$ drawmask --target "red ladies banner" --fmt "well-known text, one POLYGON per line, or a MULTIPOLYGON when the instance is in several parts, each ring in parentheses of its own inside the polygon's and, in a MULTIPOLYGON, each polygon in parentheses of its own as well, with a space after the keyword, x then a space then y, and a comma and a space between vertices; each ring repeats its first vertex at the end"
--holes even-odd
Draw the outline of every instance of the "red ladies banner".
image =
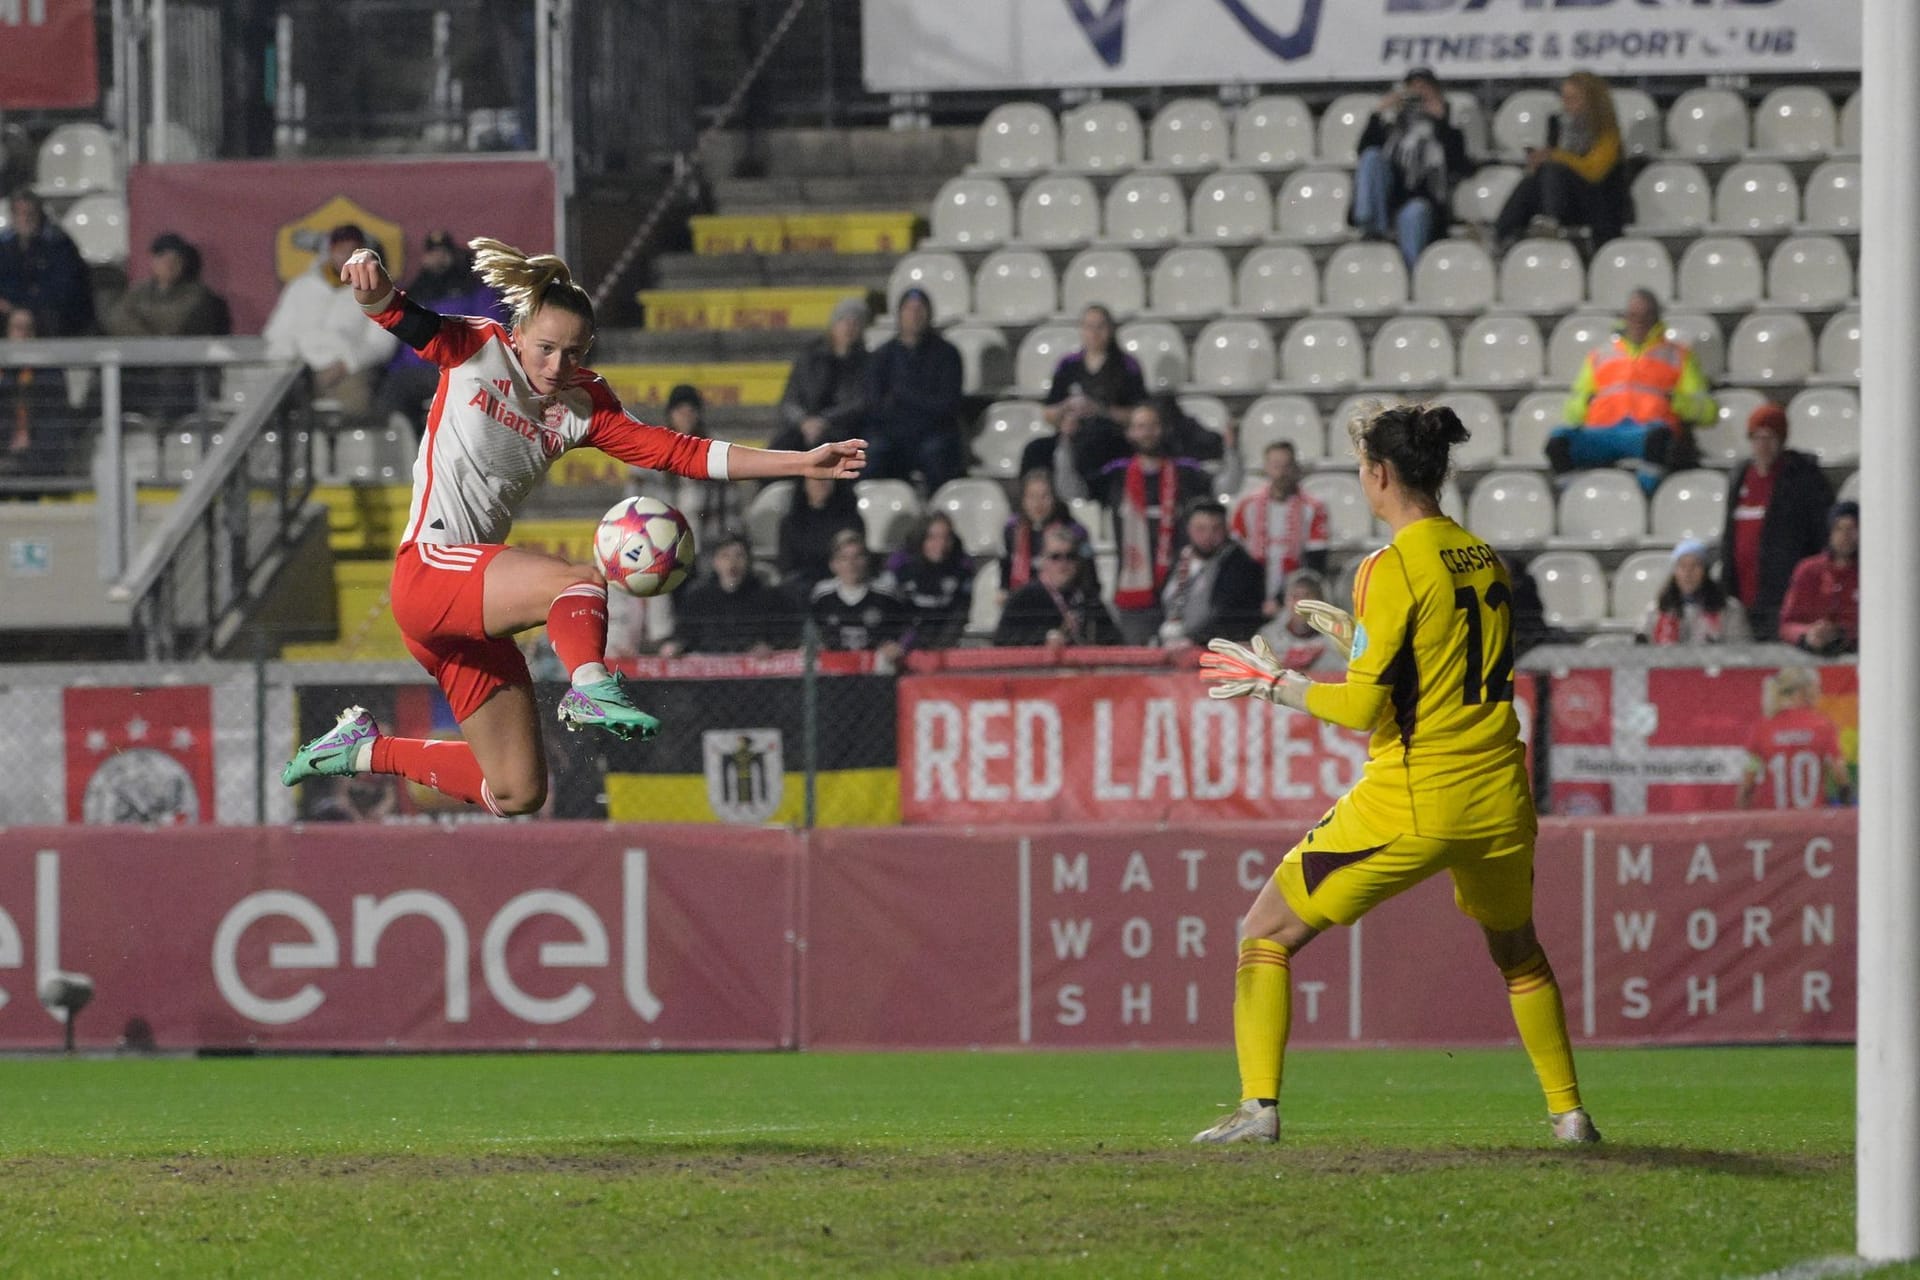
POLYGON ((16 0, 0 4, 0 110, 85 108, 96 104, 99 97, 93 0, 16 0))

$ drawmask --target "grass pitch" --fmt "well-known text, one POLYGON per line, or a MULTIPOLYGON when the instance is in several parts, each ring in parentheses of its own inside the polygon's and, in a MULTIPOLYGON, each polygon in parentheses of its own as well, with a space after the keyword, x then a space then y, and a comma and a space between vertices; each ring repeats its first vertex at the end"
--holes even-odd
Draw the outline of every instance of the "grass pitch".
POLYGON ((1609 1141, 1588 1151, 1553 1148, 1525 1057, 1517 1050, 1467 1052, 1308 1051, 1289 1056, 1282 1144, 1262 1149, 1197 1149, 1187 1144, 1235 1095, 1231 1053, 666 1055, 0 1062, 0 1271, 8 1275, 696 1275, 980 1274, 1575 1277, 1752 1276, 1852 1250, 1852 1052, 1793 1048, 1584 1052, 1579 1059, 1589 1105, 1609 1141))

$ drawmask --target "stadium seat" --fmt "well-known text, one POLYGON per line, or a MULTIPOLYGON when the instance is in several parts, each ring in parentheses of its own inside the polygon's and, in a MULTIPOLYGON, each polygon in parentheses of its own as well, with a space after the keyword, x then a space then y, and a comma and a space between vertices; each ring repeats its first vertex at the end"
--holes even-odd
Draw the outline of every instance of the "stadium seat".
POLYGON ((1814 369, 1815 340, 1805 319, 1795 312, 1753 312, 1741 318, 1730 340, 1728 357, 1729 377, 1738 382, 1803 382, 1814 369))
POLYGON ((1369 363, 1371 383, 1401 387, 1436 387, 1445 385, 1453 377, 1454 355, 1451 334, 1444 320, 1421 316, 1400 316, 1387 320, 1377 332, 1372 343, 1369 363))
POLYGON ((998 174, 1029 174, 1052 169, 1060 158, 1058 129, 1053 113, 1041 104, 1014 101, 996 106, 982 123, 977 135, 975 168, 998 174))
POLYGON ((1746 106, 1735 92, 1721 88, 1695 88, 1682 92, 1667 114, 1666 129, 1670 153, 1691 158, 1709 159, 1737 157, 1748 151, 1748 116, 1746 106))
POLYGON ((1259 315, 1294 315, 1312 310, 1319 305, 1318 271, 1310 252, 1297 246, 1276 245, 1257 248, 1243 258, 1236 274, 1236 310, 1245 313, 1259 315))
POLYGON ((1089 304, 1105 305, 1117 319, 1125 319, 1145 309, 1146 301, 1145 281, 1134 255, 1125 249, 1088 249, 1077 254, 1070 262, 1061 281, 1061 304, 1064 311, 1077 316, 1089 304))
POLYGON ((1672 555, 1668 550, 1645 550, 1635 552, 1623 559, 1612 575, 1609 617, 1613 624, 1624 629, 1637 629, 1650 605, 1655 601, 1671 576, 1672 555))
POLYGON ((1751 161, 1731 165, 1722 176, 1716 189, 1714 222, 1719 228, 1746 233, 1783 231, 1799 221, 1799 190, 1790 171, 1782 163, 1751 161))
POLYGON ((1809 229, 1819 231, 1859 231, 1861 223, 1861 171, 1858 161, 1829 160, 1819 165, 1808 178, 1804 193, 1804 223, 1809 229))
POLYGON ((1015 384, 1019 394, 1043 397, 1049 392, 1056 367, 1062 359, 1080 349, 1080 339, 1077 326, 1062 324, 1044 324, 1031 329, 1023 336, 1015 360, 1015 384))
POLYGON ((1322 471, 1303 477, 1300 490, 1322 503, 1327 510, 1329 543, 1356 547, 1375 543, 1371 513, 1356 474, 1344 471, 1322 471))
POLYGON ((1135 321, 1121 326, 1117 335, 1118 344, 1138 361, 1147 387, 1151 390, 1173 389, 1189 381, 1187 346, 1178 328, 1165 322, 1135 321))
MULTIPOLYGON (((1075 498, 1069 500, 1067 505, 1072 518, 1088 531, 1090 545, 1096 553, 1111 552, 1115 545, 1111 516, 1102 502, 1092 498, 1075 498)), ((1110 581, 1104 572, 1102 578, 1103 583, 1110 581)))
POLYGON ((1233 160, 1235 164, 1268 171, 1292 169, 1310 163, 1314 153, 1314 123, 1309 109, 1301 99, 1292 95, 1267 95, 1241 106, 1234 125, 1233 160))
POLYGON ((98 192, 78 198, 60 219, 61 226, 72 239, 83 260, 94 266, 124 263, 128 253, 128 213, 125 197, 117 193, 98 192))
POLYGON ((962 177, 949 180, 943 185, 934 201, 931 216, 931 238, 937 246, 991 247, 1009 240, 1013 234, 1014 205, 1004 183, 993 177, 962 177))
POLYGON ((1343 245, 1336 249, 1323 270, 1321 284, 1323 305, 1332 310, 1356 313, 1376 313, 1397 310, 1405 306, 1408 295, 1408 281, 1404 257, 1396 245, 1369 242, 1343 245))
POLYGON ((909 481, 878 479, 855 481, 856 501, 865 530, 868 551, 883 555, 900 548, 914 523, 922 514, 921 502, 917 491, 909 481))
POLYGON ((1838 312, 1826 322, 1819 336, 1818 349, 1818 372, 1821 378, 1857 383, 1862 378, 1860 312, 1856 310, 1838 312))
POLYGON ((1726 471, 1703 468, 1673 472, 1662 480, 1651 501, 1650 536, 1661 543, 1673 543, 1688 539, 1718 540, 1724 528, 1729 479, 1726 471))
POLYGON ((1789 238, 1775 248, 1769 259, 1767 274, 1767 297, 1770 304, 1812 309, 1830 308, 1855 296, 1853 264, 1842 241, 1830 235, 1808 235, 1789 238))
POLYGON ((744 518, 750 541, 755 555, 766 559, 777 554, 779 525, 790 509, 799 481, 772 483, 760 490, 749 502, 744 518))
POLYGON ((1134 169, 1141 164, 1144 152, 1144 134, 1136 111, 1125 102, 1105 99, 1076 106, 1062 117, 1060 131, 1061 167, 1070 171, 1113 173, 1134 169))
POLYGON ((1753 113, 1753 148, 1758 152, 1795 157, 1823 156, 1834 151, 1837 145, 1836 117, 1832 101, 1823 90, 1804 85, 1780 87, 1767 94, 1753 113))
POLYGON ((1585 298, 1586 276, 1579 254, 1573 245, 1559 239, 1525 239, 1509 248, 1499 267, 1499 296, 1501 305, 1519 309, 1558 312, 1579 305, 1585 298))
POLYGON ((1177 403, 1180 410, 1212 431, 1224 437, 1232 420, 1232 415, 1223 401, 1216 396, 1200 393, 1188 393, 1177 396, 1177 403))
POLYGON ((1192 351, 1192 383, 1203 387, 1228 392, 1249 392, 1261 390, 1275 377, 1275 356, 1271 337, 1266 325, 1258 321, 1243 319, 1220 319, 1207 324, 1195 340, 1192 351))
POLYGON ((1358 140, 1379 101, 1377 94, 1347 93, 1338 96, 1322 113, 1319 123, 1317 154, 1322 161, 1350 166, 1356 161, 1358 140))
POLYGON ((1557 546, 1618 546, 1636 544, 1647 532, 1647 502, 1636 477, 1622 470, 1599 469, 1574 472, 1558 498, 1557 536, 1550 541, 1557 546))
POLYGON ((1836 501, 1860 501, 1861 475, 1860 471, 1854 471, 1848 475, 1841 485, 1836 496, 1836 501))
POLYGON ((1150 127, 1148 155, 1153 168, 1180 171, 1194 171, 1216 167, 1226 162, 1230 139, 1227 120, 1217 101, 1193 97, 1173 99, 1157 112, 1150 127))
POLYGON ((956 347, 961 356, 963 369, 963 393, 969 395, 995 395, 1014 379, 1012 356, 1004 334, 991 324, 960 323, 945 327, 942 335, 956 347))
POLYGON ((1342 171, 1314 169, 1293 173, 1283 186, 1276 204, 1276 232, 1281 238, 1306 241, 1326 241, 1346 238, 1349 232, 1347 221, 1352 189, 1351 174, 1342 171))
POLYGON ((1572 383, 1589 353, 1609 340, 1618 322, 1613 314, 1583 311, 1569 314, 1556 323, 1548 342, 1546 376, 1554 382, 1572 383))
POLYGON ((1286 383, 1318 389, 1332 389, 1359 383, 1364 376, 1364 347, 1358 330, 1350 319, 1332 317, 1316 317, 1297 321, 1287 329, 1281 352, 1281 379, 1286 383))
POLYGON ((1523 316, 1487 316, 1473 322, 1461 340, 1459 354, 1459 381, 1469 386, 1510 386, 1534 382, 1543 376, 1544 368, 1544 344, 1532 320, 1523 316))
POLYGON ((961 543, 969 555, 995 557, 1001 549, 1003 531, 1011 512, 1004 488, 998 481, 979 477, 962 477, 943 484, 927 503, 927 513, 945 512, 952 520, 961 543))
POLYGON ((1294 446, 1297 461, 1304 467, 1311 467, 1328 457, 1323 421, 1312 400, 1301 395, 1267 395, 1253 402, 1241 418, 1238 435, 1239 447, 1248 475, 1259 475, 1265 450, 1272 442, 1285 441, 1294 446))
POLYGON ((1673 297, 1674 271, 1671 259, 1664 245, 1655 240, 1623 237, 1609 242, 1595 252, 1589 273, 1587 296, 1592 305, 1614 311, 1623 309, 1630 292, 1638 288, 1648 289, 1663 302, 1673 297))
POLYGON ((1634 179, 1631 187, 1636 218, 1635 230, 1641 232, 1664 232, 1697 230, 1712 221, 1712 195, 1706 176, 1699 166, 1689 162, 1652 163, 1634 179))
POLYGON ((1802 390, 1789 401, 1787 408, 1792 446, 1812 453, 1824 467, 1849 466, 1859 462, 1861 442, 1858 394, 1849 387, 1815 387, 1802 390))
POLYGON ((1726 366, 1725 336, 1716 318, 1706 312, 1688 311, 1673 311, 1663 315, 1663 323, 1673 337, 1689 346, 1711 382, 1724 374, 1726 366))
POLYGON ((1561 100, 1557 93, 1541 89, 1521 89, 1508 94, 1495 112, 1492 123, 1492 144, 1496 153, 1508 157, 1520 157, 1530 148, 1547 146, 1550 120, 1561 110, 1561 100))
POLYGON ((1660 110, 1652 97, 1642 90, 1628 87, 1616 87, 1611 90, 1615 112, 1627 155, 1631 157, 1645 157, 1659 154, 1662 149, 1662 122, 1660 110))
POLYGON ((1433 397, 1435 402, 1452 408, 1469 433, 1469 439, 1455 447, 1451 456, 1454 467, 1459 470, 1479 470, 1493 467, 1505 452, 1505 424, 1499 407, 1492 397, 1480 392, 1455 391, 1433 397))
POLYGON ((93 192, 116 192, 125 189, 117 139, 100 124, 89 122, 72 122, 55 126, 42 142, 38 152, 34 190, 43 195, 57 197, 74 197, 93 192))
POLYGON ((1053 434, 1053 428, 1045 422, 1041 404, 1028 400, 1009 400, 992 403, 982 416, 971 445, 977 471, 998 479, 1007 480, 1016 478, 1019 473, 1019 463, 1024 450, 1032 440, 1053 434))
POLYGON ((1590 553, 1576 550, 1547 552, 1536 557, 1527 565, 1526 571, 1534 581, 1542 607, 1544 621, 1550 626, 1582 631, 1599 625, 1607 615, 1607 583, 1600 562, 1590 553))
POLYGON ((1554 524, 1554 502, 1550 488, 1540 475, 1526 471, 1496 471, 1482 477, 1468 497, 1466 526, 1496 548, 1521 548, 1541 545, 1552 535, 1554 524))
POLYGON ((1047 175, 1029 183, 1019 202, 1019 236, 1022 241, 1039 247, 1061 247, 1085 243, 1099 237, 1101 207, 1097 191, 1086 178, 1068 175, 1047 175))
POLYGON ((995 324, 1021 324, 1034 322, 1053 314, 1058 300, 1053 270, 1047 255, 1037 250, 1001 249, 993 252, 982 262, 975 280, 973 315, 995 324))
POLYGON ((1501 464, 1510 468, 1519 467, 1544 468, 1547 464, 1544 452, 1546 442, 1552 430, 1563 425, 1565 396, 1554 391, 1538 391, 1524 395, 1509 414, 1507 422, 1507 448, 1501 464))
POLYGON ((1422 252, 1415 266, 1412 284, 1412 301, 1419 311, 1440 313, 1478 313, 1491 307, 1494 301, 1496 273, 1490 257, 1478 243, 1467 240, 1446 239, 1429 244, 1422 252))
POLYGON ((957 255, 949 252, 916 252, 904 255, 895 265, 890 275, 887 293, 889 314, 897 314, 900 297, 909 287, 917 287, 925 291, 932 301, 936 323, 942 324, 969 314, 971 309, 971 281, 966 266, 957 255))
POLYGON ((1839 134, 1839 149, 1843 154, 1858 155, 1862 148, 1861 93, 1857 88, 1848 98, 1841 110, 1839 134))
POLYGON ((1180 239, 1186 232, 1186 201, 1178 180, 1165 174, 1132 174, 1117 181, 1108 192, 1104 204, 1104 234, 1106 239, 1134 244, 1154 244, 1180 239))
POLYGON ((996 560, 986 560, 976 568, 966 629, 969 634, 980 637, 990 637, 997 628, 1001 613, 999 565, 996 560))
POLYGON ((1490 225, 1495 222, 1501 209, 1523 176, 1523 170, 1516 165, 1497 164, 1483 166, 1456 186, 1452 200, 1453 212, 1457 220, 1468 223, 1490 225))
POLYGON ((1462 133, 1469 158, 1487 155, 1491 149, 1491 139, 1488 119, 1478 100, 1469 92, 1457 89, 1446 91, 1444 96, 1449 108, 1448 119, 1462 133))
POLYGON ((1754 305, 1760 298, 1763 285, 1763 273, 1758 255, 1749 241, 1734 237, 1709 236, 1694 240, 1683 253, 1678 272, 1678 302, 1687 307, 1714 310, 1736 310, 1754 305))
POLYGON ((1192 197, 1189 225, 1192 238, 1216 241, 1256 241, 1268 235, 1272 227, 1272 198, 1265 182, 1256 174, 1245 172, 1222 172, 1204 179, 1192 197))
POLYGON ((1222 251, 1209 247, 1184 247, 1166 252, 1155 265, 1151 278, 1151 307, 1158 314, 1182 317, 1207 317, 1232 310, 1233 280, 1232 270, 1222 251))
POLYGON ((1746 429, 1751 414, 1767 397, 1751 389, 1734 387, 1715 390, 1717 412, 1715 422, 1706 428, 1694 428, 1693 437, 1703 462, 1724 466, 1734 464, 1748 456, 1746 429))

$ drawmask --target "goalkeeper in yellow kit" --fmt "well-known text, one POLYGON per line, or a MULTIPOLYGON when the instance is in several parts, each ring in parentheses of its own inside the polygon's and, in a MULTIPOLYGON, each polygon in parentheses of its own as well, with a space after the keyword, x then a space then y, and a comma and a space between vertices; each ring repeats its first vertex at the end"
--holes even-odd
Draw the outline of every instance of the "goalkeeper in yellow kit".
POLYGON ((1600 1138, 1580 1100, 1559 988, 1532 925, 1532 869, 1536 822, 1512 698, 1512 593, 1508 572, 1490 547, 1440 512, 1438 497, 1453 446, 1469 437, 1455 412, 1439 405, 1386 408, 1351 425, 1362 484, 1373 513, 1391 527, 1392 542, 1363 561, 1353 588, 1356 618, 1324 602, 1302 603, 1302 616, 1351 650, 1345 683, 1317 683, 1281 667, 1266 644, 1214 640, 1200 664, 1216 698, 1259 697, 1347 727, 1372 730, 1369 758, 1360 780, 1285 857, 1243 920, 1234 1001, 1235 1041, 1244 1098, 1238 1109, 1194 1138, 1196 1142, 1272 1141, 1278 1137, 1278 1098, 1291 1009, 1290 957, 1333 925, 1351 925, 1374 906, 1443 869, 1451 874, 1457 906, 1481 925, 1507 987, 1516 1025, 1545 1093, 1553 1134, 1564 1142, 1593 1142, 1600 1138))

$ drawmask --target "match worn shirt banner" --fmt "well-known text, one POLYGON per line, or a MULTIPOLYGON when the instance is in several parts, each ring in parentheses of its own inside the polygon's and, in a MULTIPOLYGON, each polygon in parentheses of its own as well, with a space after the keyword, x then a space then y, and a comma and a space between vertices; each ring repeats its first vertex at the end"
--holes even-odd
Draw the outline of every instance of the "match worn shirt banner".
POLYGON ((1862 61, 1861 0, 1337 0, 968 0, 869 0, 863 7, 864 81, 873 90, 1050 89, 1073 86, 1395 80, 1414 67, 1430 67, 1444 78, 1553 76, 1579 69, 1614 75, 1812 72, 1859 69, 1862 61))
POLYGON ((93 0, 14 0, 0 4, 0 110, 85 108, 96 105, 99 95, 93 0))

